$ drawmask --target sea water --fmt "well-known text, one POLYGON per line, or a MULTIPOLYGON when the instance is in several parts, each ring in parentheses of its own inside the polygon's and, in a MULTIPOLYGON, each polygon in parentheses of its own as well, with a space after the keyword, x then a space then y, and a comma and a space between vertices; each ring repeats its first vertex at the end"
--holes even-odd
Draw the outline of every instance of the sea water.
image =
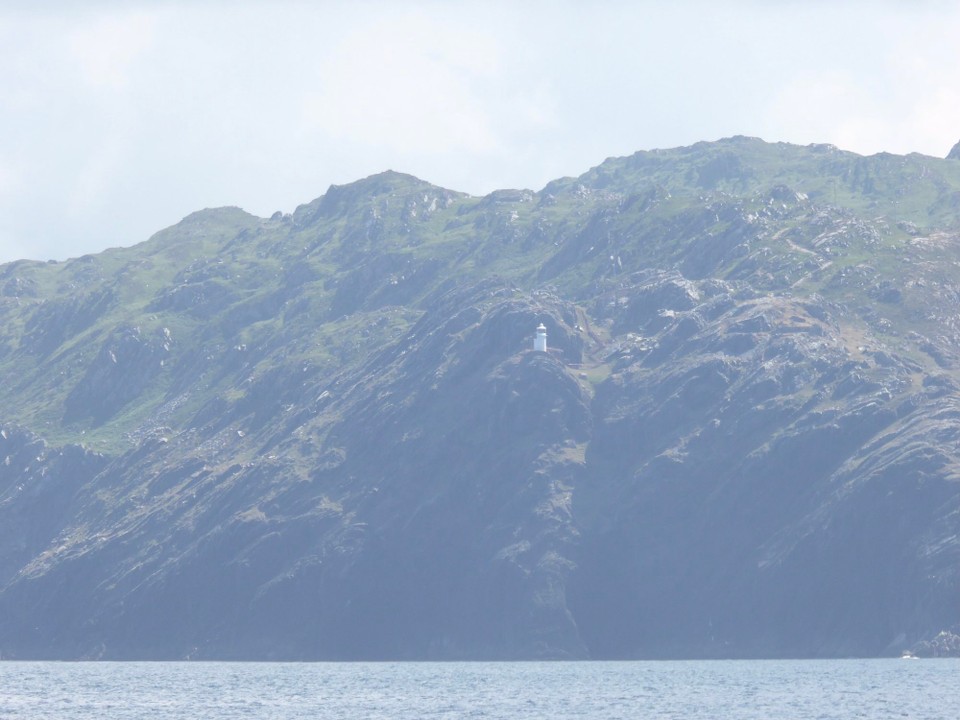
POLYGON ((201 718, 205 720, 330 718, 397 719, 448 718, 587 719, 627 718, 726 719, 793 719, 908 718, 956 720, 960 715, 960 660, 889 660, 458 663, 109 663, 0 662, 0 717, 4 720, 84 720, 201 718))

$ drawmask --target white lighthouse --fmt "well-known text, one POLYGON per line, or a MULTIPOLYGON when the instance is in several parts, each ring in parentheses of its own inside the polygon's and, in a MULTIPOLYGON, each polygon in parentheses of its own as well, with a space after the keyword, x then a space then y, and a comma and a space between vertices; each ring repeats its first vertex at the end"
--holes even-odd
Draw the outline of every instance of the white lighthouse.
POLYGON ((541 322, 536 330, 536 335, 534 341, 534 351, 545 352, 547 351, 547 337, 546 328, 542 322, 541 322))

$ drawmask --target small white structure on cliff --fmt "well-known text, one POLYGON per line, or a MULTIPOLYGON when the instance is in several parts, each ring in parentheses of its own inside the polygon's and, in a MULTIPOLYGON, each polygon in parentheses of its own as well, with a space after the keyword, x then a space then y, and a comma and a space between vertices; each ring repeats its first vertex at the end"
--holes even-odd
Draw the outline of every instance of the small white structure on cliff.
POLYGON ((545 352, 547 351, 547 339, 546 328, 542 322, 541 322, 536 330, 536 335, 534 341, 534 351, 545 352))

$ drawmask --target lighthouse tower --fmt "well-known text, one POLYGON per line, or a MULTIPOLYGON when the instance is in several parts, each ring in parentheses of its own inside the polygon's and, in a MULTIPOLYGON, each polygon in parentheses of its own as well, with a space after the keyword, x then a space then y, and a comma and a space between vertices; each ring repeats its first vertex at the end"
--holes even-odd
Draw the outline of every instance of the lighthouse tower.
POLYGON ((545 352, 547 351, 547 339, 546 328, 542 322, 541 322, 536 330, 536 335, 534 341, 534 351, 545 352))

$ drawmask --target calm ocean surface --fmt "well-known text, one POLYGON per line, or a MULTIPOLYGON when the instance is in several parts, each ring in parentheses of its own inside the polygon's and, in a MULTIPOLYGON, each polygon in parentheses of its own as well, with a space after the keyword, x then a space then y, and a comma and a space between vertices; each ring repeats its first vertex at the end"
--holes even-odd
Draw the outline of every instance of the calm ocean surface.
POLYGON ((648 718, 719 719, 939 718, 955 720, 960 716, 960 660, 898 660, 525 663, 88 663, 0 662, 0 719, 9 720, 52 718, 85 720, 195 718, 206 720, 313 718, 486 718, 555 719, 648 718))

